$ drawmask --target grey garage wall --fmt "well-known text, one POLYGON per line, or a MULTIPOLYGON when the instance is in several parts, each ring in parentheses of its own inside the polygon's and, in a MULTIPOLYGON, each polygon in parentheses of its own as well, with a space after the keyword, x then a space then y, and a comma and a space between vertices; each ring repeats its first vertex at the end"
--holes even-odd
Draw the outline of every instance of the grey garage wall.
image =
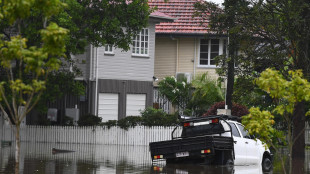
MULTIPOLYGON (((153 82, 151 81, 142 81, 122 80, 103 79, 99 79, 98 82, 98 93, 118 93, 119 95, 119 107, 118 114, 119 112, 118 118, 120 119, 125 117, 126 115, 126 94, 146 94, 146 107, 152 106, 153 104, 153 82)), ((93 85, 92 89, 96 88, 93 85)), ((97 95, 98 98, 98 94, 94 94, 97 95)))

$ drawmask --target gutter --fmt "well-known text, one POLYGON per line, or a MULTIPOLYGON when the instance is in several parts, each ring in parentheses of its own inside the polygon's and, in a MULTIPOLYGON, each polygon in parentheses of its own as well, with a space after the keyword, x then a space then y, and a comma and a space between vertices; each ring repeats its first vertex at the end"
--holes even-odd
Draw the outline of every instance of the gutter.
POLYGON ((196 56, 197 50, 196 51, 197 47, 196 49, 197 44, 196 43, 197 39, 195 36, 194 43, 194 63, 193 67, 194 65, 193 70, 194 70, 193 74, 193 78, 195 78, 196 72, 196 58, 197 54, 196 56))
POLYGON ((176 64, 176 74, 178 71, 179 65, 178 67, 179 61, 179 39, 175 39, 177 40, 177 53, 176 57, 177 55, 176 59, 177 57, 176 64))
POLYGON ((98 58, 97 51, 97 47, 93 48, 95 49, 96 65, 96 86, 95 93, 96 91, 95 96, 95 115, 98 116, 98 94, 99 96, 98 91, 98 58))

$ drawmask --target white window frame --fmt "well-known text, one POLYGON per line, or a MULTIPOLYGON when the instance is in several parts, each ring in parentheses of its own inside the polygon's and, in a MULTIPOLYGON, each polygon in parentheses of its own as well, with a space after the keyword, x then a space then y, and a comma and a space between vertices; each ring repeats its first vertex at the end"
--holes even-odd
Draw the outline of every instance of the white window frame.
MULTIPOLYGON (((216 65, 211 65, 210 63, 211 59, 210 61, 211 53, 211 42, 212 38, 208 39, 204 39, 207 40, 208 40, 208 64, 200 64, 200 58, 201 60, 200 56, 201 50, 200 51, 201 47, 201 40, 203 40, 203 38, 201 39, 199 39, 198 54, 199 57, 198 62, 198 67, 214 68, 218 68, 217 67, 216 65)), ((218 38, 220 39, 216 39, 219 40, 219 55, 223 55, 225 51, 227 54, 227 39, 225 38, 218 38), (226 49, 224 52, 223 48, 224 50, 224 43, 226 39, 226 49)))
POLYGON ((149 56, 149 30, 148 28, 144 28, 133 38, 132 45, 132 55, 135 56, 149 56))
POLYGON ((114 54, 114 49, 113 45, 109 44, 106 44, 104 47, 104 53, 107 54, 114 54))

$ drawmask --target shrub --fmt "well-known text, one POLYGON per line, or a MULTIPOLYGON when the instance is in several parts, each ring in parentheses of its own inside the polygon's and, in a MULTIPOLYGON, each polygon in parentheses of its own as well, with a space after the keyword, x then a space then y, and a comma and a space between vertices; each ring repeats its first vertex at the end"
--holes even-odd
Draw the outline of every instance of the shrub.
POLYGON ((163 110, 159 109, 155 109, 151 107, 149 107, 142 111, 141 114, 143 123, 142 124, 146 126, 171 126, 176 124, 177 122, 178 124, 178 119, 176 115, 170 115, 166 114, 163 110))
POLYGON ((140 116, 130 116, 126 117, 117 121, 117 125, 122 128, 126 130, 130 127, 134 127, 138 125, 141 125, 142 119, 140 116))
MULTIPOLYGON (((231 109, 231 114, 234 116, 239 116, 239 117, 249 114, 249 112, 246 106, 241 105, 239 104, 233 103, 232 110, 231 109)), ((203 115, 203 116, 216 115, 217 115, 217 109, 225 109, 225 103, 223 100, 222 102, 218 102, 211 106, 209 110, 204 114, 203 115)))
POLYGON ((106 122, 104 122, 99 125, 103 126, 107 126, 109 128, 113 126, 117 126, 117 122, 119 121, 115 120, 109 120, 106 122))
POLYGON ((100 124, 102 119, 102 118, 91 114, 88 114, 81 116, 78 122, 78 125, 81 126, 95 126, 100 124))

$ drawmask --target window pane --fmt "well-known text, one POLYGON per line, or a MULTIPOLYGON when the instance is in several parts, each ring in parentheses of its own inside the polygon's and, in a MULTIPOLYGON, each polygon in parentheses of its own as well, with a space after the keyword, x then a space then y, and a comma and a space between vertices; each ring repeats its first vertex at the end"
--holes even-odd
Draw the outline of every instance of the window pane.
POLYGON ((200 64, 203 65, 208 65, 208 60, 206 60, 200 59, 200 64))
POLYGON ((214 59, 210 59, 210 65, 216 65, 216 63, 214 59))
POLYGON ((148 29, 142 29, 137 35, 134 39, 136 39, 133 42, 133 53, 135 54, 139 54, 143 55, 148 54, 148 29))
POLYGON ((209 40, 207 39, 201 39, 201 42, 199 43, 204 44, 208 44, 209 40))
POLYGON ((211 52, 219 52, 219 45, 211 45, 211 52))
POLYGON ((203 58, 208 59, 208 53, 200 53, 200 58, 203 59, 203 58))
POLYGON ((236 127, 235 124, 231 123, 229 123, 231 127, 233 136, 237 137, 241 137, 239 132, 236 127))
POLYGON ((200 51, 203 52, 208 52, 208 45, 201 45, 200 47, 200 51))
POLYGON ((212 39, 211 42, 211 44, 219 44, 219 39, 212 39))
POLYGON ((145 35, 148 35, 148 29, 145 29, 145 35))
POLYGON ((213 59, 220 54, 217 53, 211 53, 211 58, 209 59, 213 59))
POLYGON ((227 46, 227 41, 225 40, 223 40, 223 54, 226 54, 227 50, 226 52, 227 46))
POLYGON ((241 133, 244 138, 250 138, 248 131, 246 130, 245 129, 242 125, 237 124, 238 127, 241 133))

